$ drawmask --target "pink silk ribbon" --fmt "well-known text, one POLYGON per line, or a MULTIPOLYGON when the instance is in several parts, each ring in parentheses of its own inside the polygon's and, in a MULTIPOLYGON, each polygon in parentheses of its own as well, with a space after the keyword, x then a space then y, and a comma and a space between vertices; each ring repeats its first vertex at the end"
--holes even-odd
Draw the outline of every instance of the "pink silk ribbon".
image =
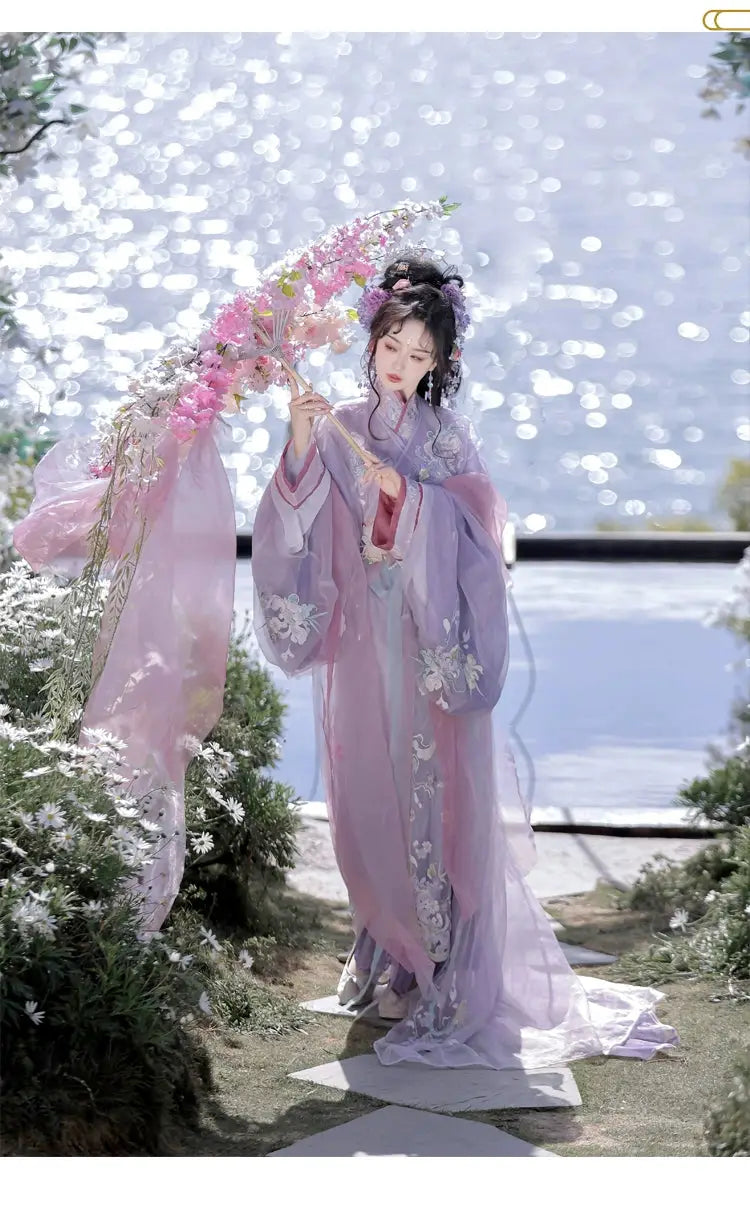
MULTIPOLYGON (((138 879, 144 905, 144 931, 157 931, 169 911, 180 886, 185 854, 184 777, 195 746, 188 739, 204 740, 221 716, 233 611, 236 562, 236 529, 233 496, 212 427, 185 444, 168 432, 158 442, 164 466, 142 500, 148 526, 135 574, 101 674, 89 695, 83 715, 81 741, 86 729, 104 729, 125 743, 123 762, 133 776, 132 795, 143 799, 144 814, 161 828, 163 846, 138 879)), ((14 546, 36 573, 44 568, 64 577, 78 576, 88 559, 87 535, 97 518, 108 480, 90 474, 94 439, 66 434, 42 459, 34 472, 35 496, 28 515, 14 529, 14 546)), ((132 545, 138 526, 132 515, 136 486, 128 483, 117 495, 109 537, 112 562, 132 545)))

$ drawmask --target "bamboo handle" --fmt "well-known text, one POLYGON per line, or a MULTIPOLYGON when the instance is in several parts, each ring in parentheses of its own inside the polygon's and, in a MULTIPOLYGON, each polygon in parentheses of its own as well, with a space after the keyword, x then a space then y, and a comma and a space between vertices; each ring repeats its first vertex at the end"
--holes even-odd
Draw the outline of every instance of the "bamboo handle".
MULTIPOLYGON (((372 455, 363 449, 342 423, 338 419, 331 411, 327 416, 358 455, 368 464, 372 462, 372 455)), ((286 360, 278 351, 274 354, 276 358, 297 386, 301 386, 306 392, 313 392, 313 388, 286 360)))

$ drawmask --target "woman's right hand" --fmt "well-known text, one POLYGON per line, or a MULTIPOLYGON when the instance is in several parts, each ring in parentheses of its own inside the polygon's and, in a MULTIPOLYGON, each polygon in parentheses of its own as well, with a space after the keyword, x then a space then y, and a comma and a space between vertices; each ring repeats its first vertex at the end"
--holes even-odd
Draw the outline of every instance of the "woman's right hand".
POLYGON ((300 459, 306 454, 311 441, 313 421, 316 416, 327 414, 332 409, 332 405, 320 395, 313 391, 298 393, 299 387, 288 378, 289 385, 292 392, 290 404, 291 428, 295 456, 300 459))

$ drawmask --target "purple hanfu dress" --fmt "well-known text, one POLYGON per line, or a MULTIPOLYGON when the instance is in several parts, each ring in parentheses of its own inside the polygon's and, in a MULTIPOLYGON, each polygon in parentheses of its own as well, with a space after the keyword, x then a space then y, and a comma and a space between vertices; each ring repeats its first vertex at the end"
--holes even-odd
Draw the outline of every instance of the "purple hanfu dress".
POLYGON ((678 1041, 675 1031, 654 1016, 659 991, 577 976, 568 965, 546 914, 524 879, 534 861, 533 838, 508 745, 493 739, 492 710, 500 697, 508 667, 507 573, 499 546, 506 507, 492 487, 468 419, 447 409, 436 413, 416 394, 406 401, 380 384, 367 398, 337 405, 336 414, 362 446, 396 468, 403 478, 398 499, 360 482, 365 466, 328 418, 317 419, 309 451, 299 462, 288 446, 258 508, 253 537, 256 632, 265 656, 290 676, 312 671, 331 832, 337 862, 348 890, 356 937, 354 954, 365 1000, 384 975, 395 993, 409 994, 409 1013, 374 1044, 382 1064, 415 1061, 440 1067, 474 1066, 539 1068, 601 1053, 647 1058, 678 1041))

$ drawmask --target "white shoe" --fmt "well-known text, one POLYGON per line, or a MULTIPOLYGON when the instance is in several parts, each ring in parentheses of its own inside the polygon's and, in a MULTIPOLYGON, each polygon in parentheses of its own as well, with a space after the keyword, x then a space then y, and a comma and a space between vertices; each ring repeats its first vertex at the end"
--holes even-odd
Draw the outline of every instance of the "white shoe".
POLYGON ((399 1020, 407 1016, 409 1007, 408 996, 400 996, 388 988, 380 996, 378 1000, 378 1015, 388 1019, 399 1020))
POLYGON ((367 983, 369 976, 369 972, 355 969, 353 972, 348 966, 344 966, 337 988, 337 995, 340 1005, 344 1006, 349 1004, 358 997, 367 983))

